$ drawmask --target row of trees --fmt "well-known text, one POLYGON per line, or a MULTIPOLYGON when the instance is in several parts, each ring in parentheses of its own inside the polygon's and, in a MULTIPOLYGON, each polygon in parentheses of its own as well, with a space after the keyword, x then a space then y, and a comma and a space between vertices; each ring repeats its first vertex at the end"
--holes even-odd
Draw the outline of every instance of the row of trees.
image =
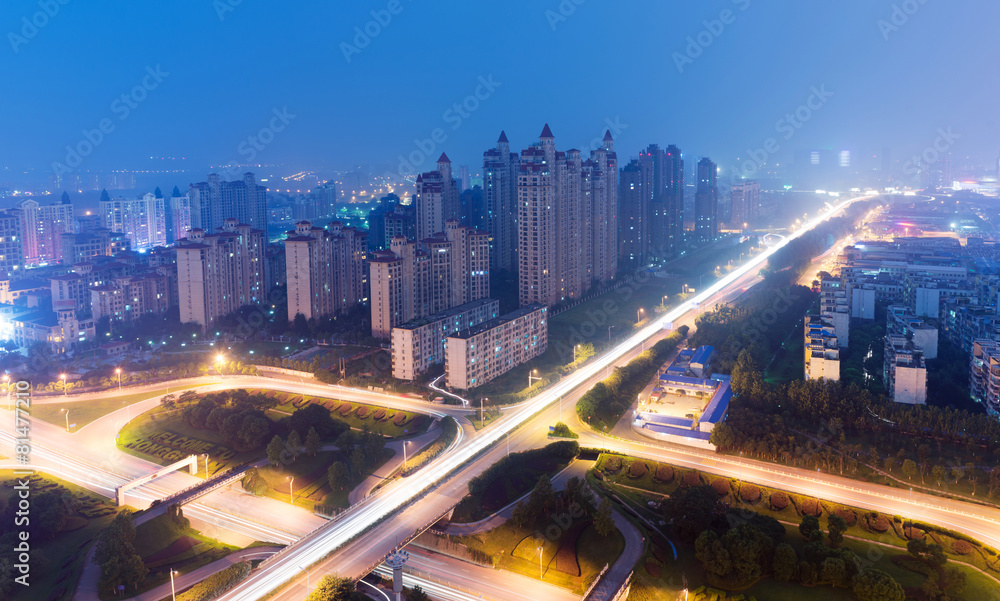
POLYGON ((149 571, 134 546, 136 535, 134 518, 130 509, 119 512, 111 523, 101 534, 96 545, 94 558, 101 571, 99 586, 105 593, 117 592, 116 587, 120 585, 125 587, 125 590, 136 590, 146 577, 149 571))
POLYGON ((686 337, 689 330, 688 326, 682 326, 669 336, 657 342, 651 349, 644 352, 623 367, 616 367, 609 377, 599 382, 578 400, 576 409, 580 418, 595 427, 614 426, 667 357, 686 337))
POLYGON ((260 393, 251 394, 244 390, 203 395, 196 403, 189 404, 183 409, 182 416, 186 423, 195 429, 206 429, 219 433, 233 449, 241 452, 258 450, 263 447, 272 431, 273 424, 267 417, 265 411, 277 405, 277 400, 260 393))
POLYGON ((616 531, 611 502, 605 497, 596 507, 593 495, 580 478, 574 477, 568 480, 564 490, 560 493, 555 492, 549 477, 542 475, 526 501, 521 501, 516 505, 510 520, 513 525, 540 532, 551 520, 564 532, 575 515, 580 513, 591 518, 595 529, 600 536, 607 537, 616 531))

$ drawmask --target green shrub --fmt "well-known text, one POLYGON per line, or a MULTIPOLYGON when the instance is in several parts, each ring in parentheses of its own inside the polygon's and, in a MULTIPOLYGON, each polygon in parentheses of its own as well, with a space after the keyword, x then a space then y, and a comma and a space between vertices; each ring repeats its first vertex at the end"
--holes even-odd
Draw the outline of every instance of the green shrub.
POLYGON ((610 474, 617 474, 621 470, 622 466, 622 461, 620 457, 616 455, 610 455, 605 457, 604 470, 610 474))
POLYGON ((251 570, 250 562, 243 561, 214 574, 203 580, 184 593, 177 595, 177 601, 206 601, 214 598, 237 585, 249 575, 251 570))
POLYGON ((629 466, 628 475, 630 478, 637 479, 643 478, 648 472, 648 468, 644 461, 638 460, 633 460, 629 466))
POLYGON ((731 491, 731 485, 729 479, 720 477, 712 481, 711 485, 714 491, 721 496, 729 495, 731 491))
POLYGON ((770 504, 772 509, 778 511, 784 510, 790 503, 788 495, 781 491, 773 491, 770 496, 770 504))
POLYGON ((955 554, 960 555, 967 555, 972 553, 974 548, 972 544, 966 541, 962 540, 957 540, 952 543, 952 550, 955 554))
POLYGON ((655 480, 662 483, 668 483, 672 481, 674 477, 674 469, 669 465, 661 464, 657 466, 654 477, 655 480))
POLYGON ((747 483, 741 484, 739 493, 742 501, 749 503, 755 503, 761 499, 761 489, 755 485, 747 483))

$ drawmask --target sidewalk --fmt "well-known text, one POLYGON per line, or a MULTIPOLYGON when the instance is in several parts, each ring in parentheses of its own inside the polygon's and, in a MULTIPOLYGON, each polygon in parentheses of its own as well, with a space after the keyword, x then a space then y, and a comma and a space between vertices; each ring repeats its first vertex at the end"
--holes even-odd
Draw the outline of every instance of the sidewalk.
POLYGON ((405 441, 395 441, 387 444, 386 447, 394 451, 394 455, 374 473, 369 476, 351 491, 348 498, 349 505, 354 505, 368 496, 372 489, 392 475, 403 463, 403 444, 407 445, 406 455, 409 460, 415 457, 423 448, 432 443, 438 438, 440 425, 436 425, 423 434, 405 441))

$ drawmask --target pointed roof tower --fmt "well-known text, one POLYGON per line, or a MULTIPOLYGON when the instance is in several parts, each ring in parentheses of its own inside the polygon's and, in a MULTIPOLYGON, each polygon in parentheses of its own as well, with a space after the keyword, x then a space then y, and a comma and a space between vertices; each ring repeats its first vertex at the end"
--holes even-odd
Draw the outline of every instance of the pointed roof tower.
POLYGON ((509 143, 509 141, 505 133, 506 132, 502 130, 498 140, 498 143, 509 143))
POLYGON ((613 141, 613 138, 611 133, 609 129, 608 129, 603 139, 603 141, 607 142, 609 141, 613 141))
POLYGON ((540 139, 555 139, 548 124, 546 123, 540 135, 540 139))
POLYGON ((450 159, 447 157, 446 153, 443 152, 437 162, 440 163, 451 163, 450 159))

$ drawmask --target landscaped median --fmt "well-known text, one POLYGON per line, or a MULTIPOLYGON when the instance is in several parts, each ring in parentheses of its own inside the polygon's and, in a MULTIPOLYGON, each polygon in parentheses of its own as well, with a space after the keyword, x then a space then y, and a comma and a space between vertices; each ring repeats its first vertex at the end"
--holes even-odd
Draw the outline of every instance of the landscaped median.
POLYGON ((615 426, 638 395, 669 356, 687 336, 689 330, 688 326, 682 326, 667 337, 655 343, 651 349, 642 353, 625 366, 615 368, 609 377, 599 382, 579 399, 576 406, 578 417, 596 430, 610 430, 615 426))
POLYGON ((698 590, 698 599, 711 598, 709 587, 734 595, 727 598, 787 599, 866 600, 939 599, 922 593, 936 587, 954 599, 986 599, 1000 584, 1000 559, 996 551, 970 538, 936 526, 838 504, 676 466, 614 454, 603 454, 588 479, 634 514, 653 524, 646 555, 636 568, 631 599, 660 599, 665 591, 698 590), (683 586, 675 574, 686 574, 683 586), (669 543, 656 529, 670 537, 669 543))

